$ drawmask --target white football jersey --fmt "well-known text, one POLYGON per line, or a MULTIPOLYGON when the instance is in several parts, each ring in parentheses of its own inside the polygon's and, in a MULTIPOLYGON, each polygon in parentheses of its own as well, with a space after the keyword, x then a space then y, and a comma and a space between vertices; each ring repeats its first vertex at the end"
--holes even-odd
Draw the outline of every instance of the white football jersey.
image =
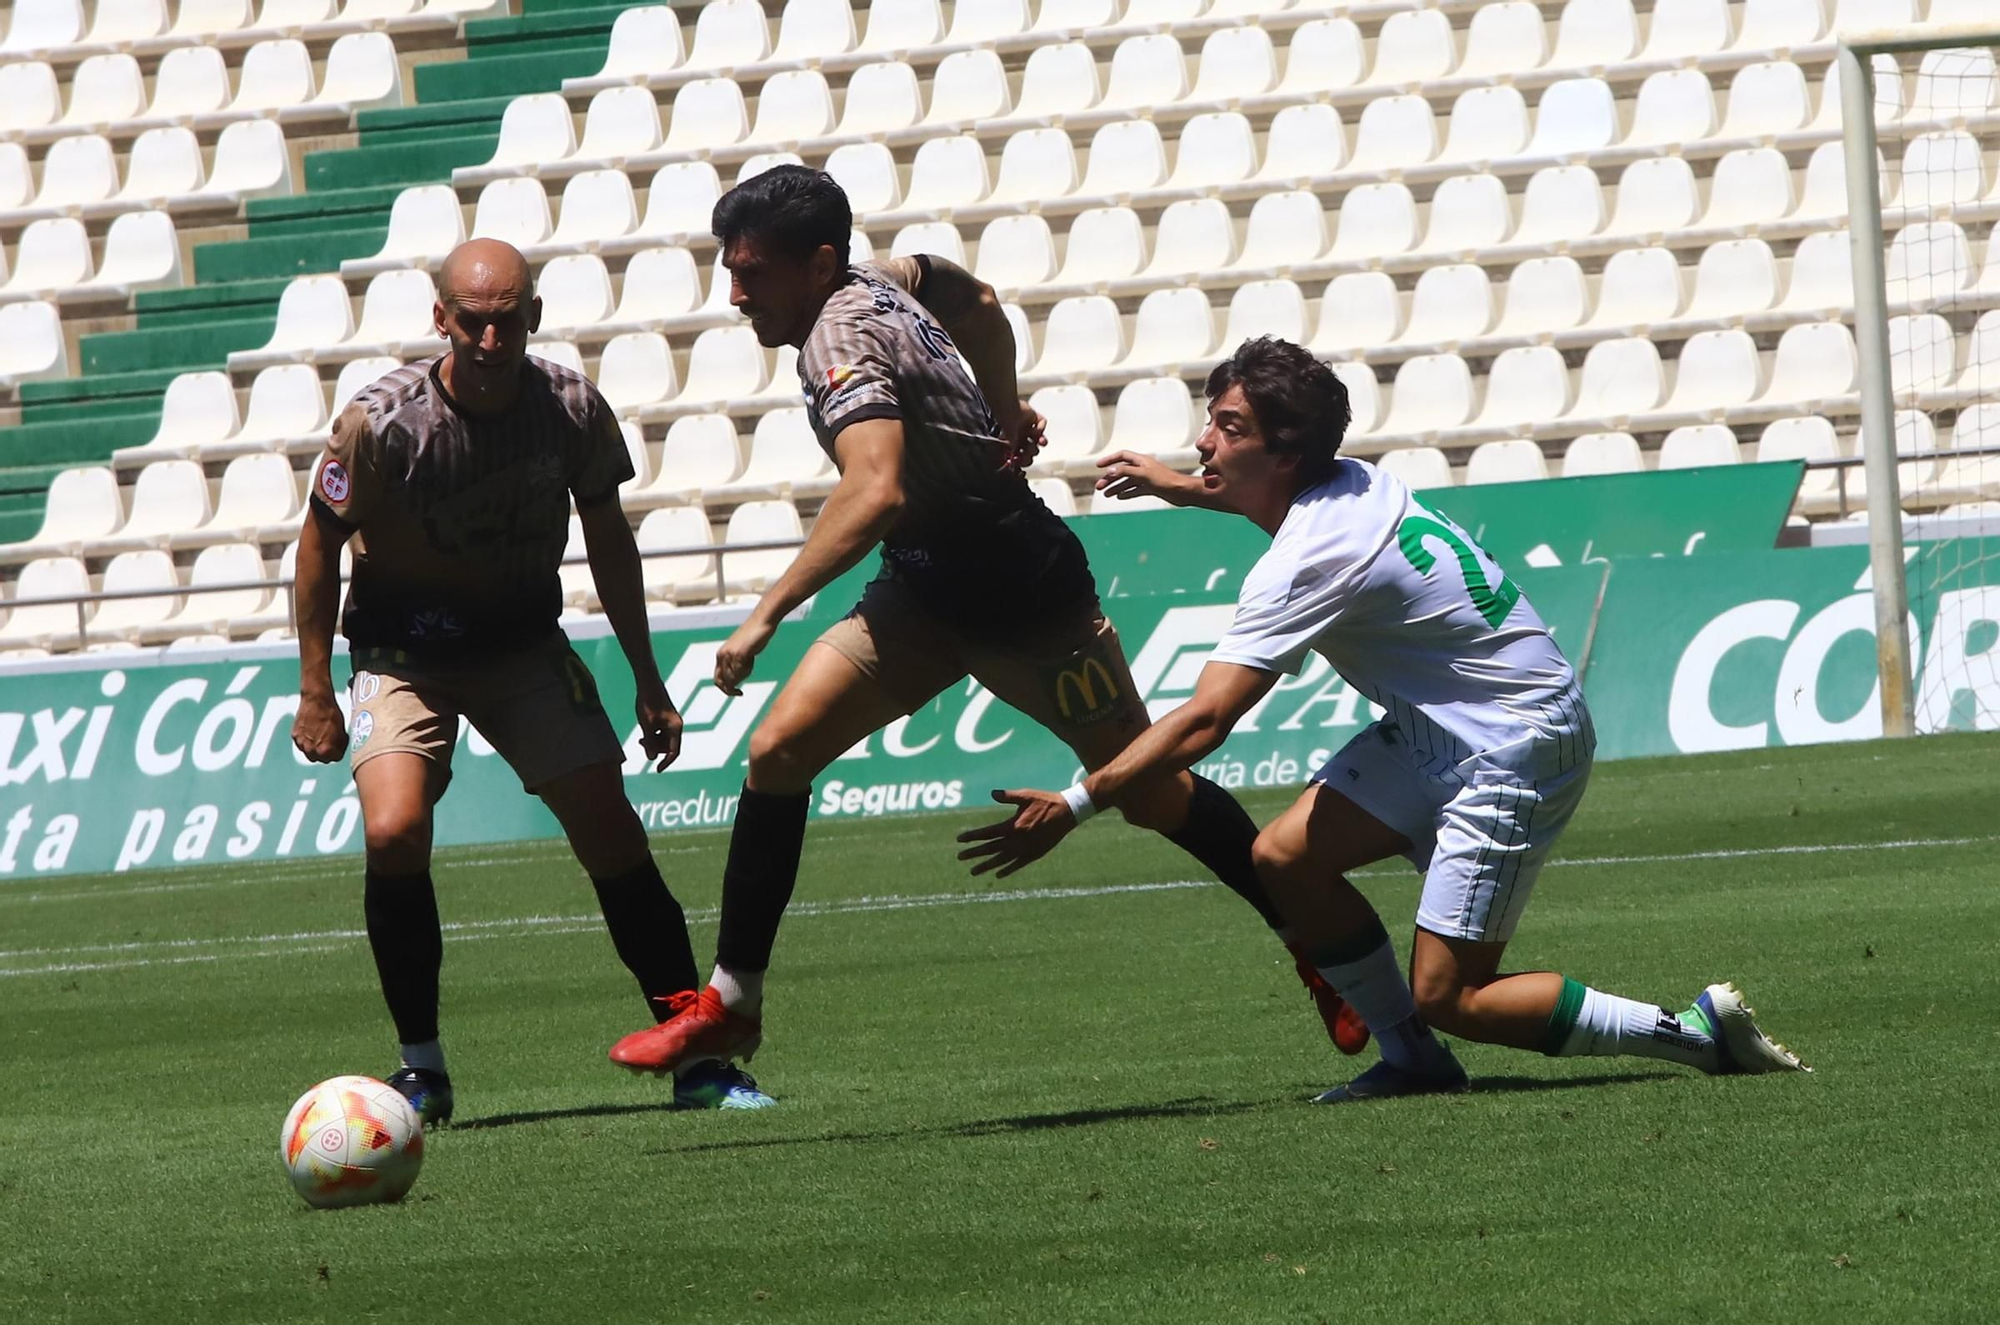
POLYGON ((1247 576, 1230 629, 1210 659, 1267 671, 1298 672, 1310 650, 1320 653, 1355 690, 1382 707, 1413 747, 1445 765, 1475 757, 1537 776, 1550 776, 1589 759, 1596 740, 1576 677, 1541 618, 1494 561, 1454 522, 1423 505, 1399 479, 1363 461, 1342 458, 1330 480, 1299 494, 1268 550, 1247 576))

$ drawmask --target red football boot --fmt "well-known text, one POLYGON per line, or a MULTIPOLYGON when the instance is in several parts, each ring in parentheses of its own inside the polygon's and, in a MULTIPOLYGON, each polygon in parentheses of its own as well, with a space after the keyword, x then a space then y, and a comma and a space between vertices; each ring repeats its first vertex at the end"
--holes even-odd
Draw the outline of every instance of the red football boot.
POLYGON ((706 987, 671 1018, 657 1025, 621 1038, 610 1050, 611 1061, 634 1072, 665 1076, 686 1063, 706 1059, 750 1061, 761 1041, 761 1020, 725 1009, 719 994, 711 987, 706 987))
POLYGON ((1336 1048, 1345 1055, 1357 1055, 1365 1049, 1370 1039, 1370 1033, 1364 1021, 1312 965, 1304 957, 1295 955, 1295 966, 1299 976, 1312 998, 1329 1036, 1336 1048))

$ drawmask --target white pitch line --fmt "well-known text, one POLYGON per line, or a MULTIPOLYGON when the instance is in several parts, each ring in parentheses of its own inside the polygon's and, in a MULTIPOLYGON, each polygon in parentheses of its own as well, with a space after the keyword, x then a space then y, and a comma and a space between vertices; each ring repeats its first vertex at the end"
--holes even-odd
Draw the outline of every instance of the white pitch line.
MULTIPOLYGON (((217 961, 233 957, 263 957, 330 949, 365 938, 365 929, 338 929, 251 936, 177 939, 0 951, 0 960, 128 953, 132 956, 0 968, 0 978, 137 968, 217 961), (191 949, 224 949, 194 953, 191 949)), ((819 902, 795 901, 786 914, 795 917, 831 916, 958 906, 1089 899, 1120 895, 1210 888, 1220 885, 1204 880, 1172 880, 1146 883, 1092 887, 999 889, 974 893, 896 894, 819 902)), ((1764 857, 1902 850, 1979 845, 2000 841, 2000 835, 1902 840, 1868 843, 1830 843, 1620 856, 1561 858, 1549 861, 1548 868, 1589 867, 1752 859, 1764 857)), ((555 935, 594 932, 601 928, 601 918, 588 914, 445 923, 442 927, 447 940, 461 942, 538 934, 555 935)), ((709 922, 717 919, 717 907, 687 912, 689 922, 709 922)))

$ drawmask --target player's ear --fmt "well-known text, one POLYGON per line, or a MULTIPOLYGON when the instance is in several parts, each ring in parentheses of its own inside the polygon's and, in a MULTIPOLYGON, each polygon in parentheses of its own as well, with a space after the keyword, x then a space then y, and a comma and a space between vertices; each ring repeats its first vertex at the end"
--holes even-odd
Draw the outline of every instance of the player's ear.
POLYGON ((811 260, 811 269, 815 283, 822 287, 830 287, 838 276, 840 268, 839 258, 834 248, 830 245, 822 245, 815 250, 811 260))
POLYGON ((442 301, 438 300, 433 303, 433 321, 434 329, 440 337, 449 339, 449 329, 448 312, 442 301))
POLYGON ((535 296, 530 300, 526 313, 526 327, 529 335, 538 331, 542 315, 542 302, 539 296, 535 296))

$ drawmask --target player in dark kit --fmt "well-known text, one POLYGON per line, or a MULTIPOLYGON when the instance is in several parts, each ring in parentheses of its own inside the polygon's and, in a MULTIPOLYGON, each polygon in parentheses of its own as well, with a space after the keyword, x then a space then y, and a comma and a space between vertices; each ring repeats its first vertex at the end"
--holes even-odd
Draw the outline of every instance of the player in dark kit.
MULTIPOLYGON (((880 545, 883 566, 852 613, 826 631, 801 661, 755 732, 725 871, 716 964, 710 983, 675 1018, 617 1042, 610 1057, 633 1071, 668 1072, 697 1057, 749 1058, 760 1042, 762 987, 778 925, 796 883, 813 778, 841 753, 969 675, 1066 742, 1087 769, 1107 761, 1149 724, 1078 538, 1032 494, 1021 467, 1040 442, 1041 420, 1017 398, 1013 335, 991 288, 936 256, 849 265, 850 204, 827 174, 783 165, 739 185, 717 203, 713 225, 738 306, 765 346, 795 345, 811 426, 842 474, 798 557, 716 655, 715 685, 735 695, 782 618, 880 545)), ((1137 789, 1119 805, 1128 821, 1163 833, 1251 903, 1282 939, 1285 924, 1258 883, 1250 854, 1258 830, 1233 797, 1209 781, 1176 770, 1137 789)), ((1349 1053, 1365 1043, 1365 1030, 1305 963, 1299 965, 1329 1030, 1349 1053)))
MULTIPOLYGON (((643 750, 663 768, 677 756, 682 725, 653 660, 637 550, 617 495, 632 466, 610 407, 584 376, 525 355, 541 311, 524 258, 506 243, 477 239, 454 250, 442 269, 434 323, 451 347, 443 356, 398 368, 359 392, 335 421, 300 540, 295 587, 302 683, 293 741, 308 759, 327 763, 349 753, 366 829, 366 926, 385 997, 401 1042, 401 1064, 390 1080, 430 1123, 448 1119, 454 1102, 437 1031, 442 939, 430 868, 434 805, 445 790, 463 714, 555 814, 594 885, 615 947, 660 1018, 699 980, 681 908, 663 882, 621 781, 622 751, 588 669, 559 630, 559 574, 572 498, 581 520, 597 592, 634 673, 643 750), (336 703, 329 669, 342 547, 355 540, 354 576, 341 618, 353 660, 351 730, 336 703)), ((770 1102, 739 1069, 715 1058, 683 1064, 674 1098, 687 1107, 761 1107, 770 1102)))

